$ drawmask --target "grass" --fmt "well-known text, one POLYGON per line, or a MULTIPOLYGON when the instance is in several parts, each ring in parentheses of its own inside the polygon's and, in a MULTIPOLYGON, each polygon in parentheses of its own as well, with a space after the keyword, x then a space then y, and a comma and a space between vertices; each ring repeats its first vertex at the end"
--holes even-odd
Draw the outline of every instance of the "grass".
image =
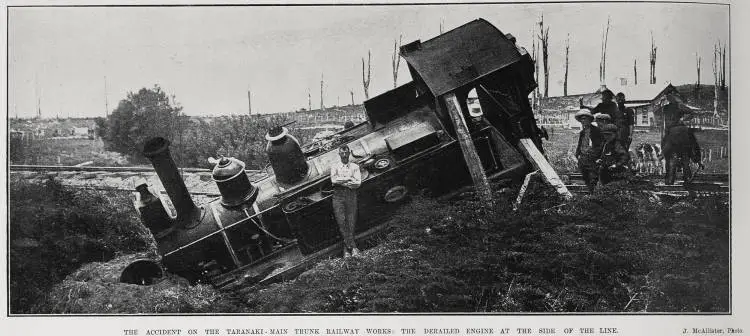
MULTIPOLYGON (((154 256, 154 244, 149 232, 140 224, 128 193, 68 189, 51 180, 45 185, 32 184, 10 177, 10 300, 12 313, 104 313, 357 312, 726 312, 729 308, 729 218, 728 197, 685 200, 659 198, 649 192, 650 184, 636 181, 608 187, 565 203, 539 181, 533 182, 519 211, 510 209, 518 186, 496 190, 497 206, 486 209, 469 195, 449 202, 416 199, 389 221, 387 233, 361 257, 328 259, 293 280, 261 288, 245 294, 218 292, 204 285, 192 286, 171 274, 154 286, 139 286, 119 283, 116 276, 132 259, 147 255, 154 256)), ((104 151, 92 140, 50 140, 40 157, 67 157, 63 164, 91 160, 84 157, 85 150, 104 151)), ((551 163, 562 172, 571 172, 565 153, 574 149, 577 132, 557 129, 546 146, 551 163)), ((704 149, 725 146, 727 133, 700 132, 698 138, 704 149)), ((708 164, 708 171, 727 172, 728 158, 718 158, 708 164)), ((637 133, 634 145, 643 142, 658 143, 658 133, 637 133)))
POLYGON ((58 164, 67 166, 79 164, 89 161, 93 161, 92 166, 131 166, 132 164, 126 157, 118 153, 105 150, 103 142, 99 139, 92 140, 88 139, 37 139, 21 150, 23 151, 22 158, 12 164, 58 165, 58 164))
POLYGON ((56 204, 44 211, 34 210, 46 220, 23 220, 21 209, 32 219, 32 203, 12 208, 12 237, 19 237, 20 227, 37 228, 23 235, 44 242, 40 251, 47 250, 46 258, 11 249, 11 301, 14 312, 81 313, 250 313, 323 312, 726 312, 729 308, 729 275, 728 200, 726 196, 707 199, 676 199, 654 195, 650 182, 634 181, 606 186, 594 193, 565 202, 539 180, 534 178, 518 212, 511 209, 518 185, 496 189, 497 205, 486 209, 470 193, 449 202, 417 198, 387 222, 386 233, 375 240, 379 243, 359 257, 327 259, 291 281, 269 285, 246 292, 219 292, 204 285, 193 286, 172 274, 151 287, 119 283, 117 277, 125 265, 142 255, 137 250, 153 251, 143 232, 131 230, 132 211, 121 206, 125 200, 72 194, 68 191, 53 191, 44 204, 56 204), (94 250, 119 251, 119 256, 90 259, 91 253, 55 245, 73 234, 112 248, 94 250), (81 216, 81 209, 96 213, 80 224, 81 220, 61 220, 81 216), (25 292, 27 283, 33 283, 37 294, 25 292), (119 218, 121 225, 96 226, 119 218), (18 299, 37 297, 37 301, 24 303, 18 299), (105 215, 106 220, 90 222, 105 215))
POLYGON ((169 274, 155 285, 148 286, 120 283, 118 275, 132 261, 144 257, 144 253, 125 255, 106 262, 94 262, 85 265, 71 274, 50 290, 50 294, 38 305, 45 307, 49 313, 59 314, 158 313, 193 313, 210 312, 221 307, 224 303, 218 301, 223 298, 211 285, 190 285, 186 280, 169 274))
MULTIPOLYGON (((574 156, 577 143, 579 130, 569 130, 557 128, 550 132, 550 141, 545 141, 544 146, 548 159, 557 172, 563 174, 579 172, 574 156)), ((695 133, 703 152, 705 168, 702 172, 709 173, 729 173, 729 153, 725 153, 724 157, 719 157, 720 148, 724 147, 726 152, 728 148, 728 133, 720 131, 701 131, 695 133), (708 154, 710 148, 712 154, 711 161, 708 161, 708 154)), ((630 148, 635 149, 640 143, 661 144, 661 135, 657 132, 653 131, 651 132, 636 132, 630 148)))
POLYGON ((49 180, 44 186, 13 178, 9 181, 10 245, 10 295, 11 313, 49 313, 52 307, 38 304, 46 300, 50 289, 70 273, 85 263, 109 260, 117 255, 143 251, 155 252, 155 244, 149 232, 141 225, 133 208, 130 193, 107 191, 78 190, 61 186, 57 181, 49 180))
POLYGON ((579 198, 559 208, 556 195, 536 182, 518 213, 508 209, 514 193, 498 193, 499 206, 485 211, 472 199, 443 203, 430 200, 420 200, 408 206, 390 222, 390 232, 380 245, 365 252, 362 257, 324 261, 294 280, 270 286, 247 294, 245 312, 622 312, 683 312, 728 311, 728 207, 726 198, 689 201, 661 200, 642 190, 645 185, 637 184, 606 188, 593 195, 579 198))

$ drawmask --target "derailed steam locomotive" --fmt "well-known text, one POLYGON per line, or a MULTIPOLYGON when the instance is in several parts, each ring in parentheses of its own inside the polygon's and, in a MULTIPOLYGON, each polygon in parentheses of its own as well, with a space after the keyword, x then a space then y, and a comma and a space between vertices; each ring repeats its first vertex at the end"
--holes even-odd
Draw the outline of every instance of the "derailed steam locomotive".
MULTIPOLYGON (((536 86, 533 76, 533 61, 523 48, 517 47, 513 36, 504 34, 485 20, 478 19, 427 41, 415 41, 402 47, 400 53, 407 63, 414 81, 364 102, 368 121, 337 133, 337 138, 350 147, 355 161, 362 167, 363 182, 359 190, 359 219, 355 232, 357 239, 364 239, 379 229, 384 220, 411 194, 445 195, 472 183, 444 98, 448 94, 455 95, 484 170, 489 179, 522 177, 532 167, 518 146, 520 139, 531 139, 541 152, 540 133, 527 97, 536 86)), ((169 216, 160 199, 151 194, 145 184, 138 186, 139 197, 136 202, 143 224, 149 228, 156 240, 163 267, 168 271, 195 281, 208 281, 219 287, 235 284, 265 282, 294 276, 316 261, 341 252, 339 232, 333 216, 329 167, 338 157, 336 147, 305 153, 297 140, 284 127, 269 130, 267 150, 273 171, 268 177, 251 184, 240 160, 224 158, 214 161, 213 178, 221 194, 220 198, 200 206, 194 203, 169 153, 169 142, 161 138, 150 139, 144 146, 144 155, 150 159, 176 210, 176 217, 169 216)), ((128 267, 121 276, 128 282, 143 283, 161 272, 156 263, 140 261, 128 267)))

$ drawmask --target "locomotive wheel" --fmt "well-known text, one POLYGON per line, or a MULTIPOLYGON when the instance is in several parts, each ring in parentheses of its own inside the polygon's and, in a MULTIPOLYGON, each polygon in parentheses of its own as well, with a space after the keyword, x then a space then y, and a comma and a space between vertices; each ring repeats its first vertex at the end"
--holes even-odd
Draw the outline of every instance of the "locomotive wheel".
POLYGON ((120 282, 124 283, 148 286, 155 283, 165 275, 160 265, 156 261, 145 259, 141 259, 135 261, 127 266, 122 272, 120 278, 120 282))
POLYGON ((296 211, 304 207, 305 203, 299 200, 295 200, 288 203, 283 207, 283 211, 287 213, 295 212, 296 211))
POLYGON ((391 164, 390 160, 387 158, 382 158, 377 160, 376 160, 374 164, 373 165, 374 168, 379 170, 383 170, 389 167, 391 164))
POLYGON ((384 196, 384 200, 389 203, 395 203, 403 200, 408 194, 408 189, 404 186, 396 186, 391 188, 386 192, 384 196))

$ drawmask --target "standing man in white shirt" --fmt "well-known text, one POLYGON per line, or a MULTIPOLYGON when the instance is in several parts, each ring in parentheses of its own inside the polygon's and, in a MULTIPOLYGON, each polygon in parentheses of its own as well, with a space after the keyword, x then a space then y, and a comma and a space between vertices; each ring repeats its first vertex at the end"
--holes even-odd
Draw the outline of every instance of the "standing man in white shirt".
POLYGON ((333 185, 333 207, 335 218, 338 224, 344 243, 344 257, 355 256, 360 252, 356 246, 354 239, 354 235, 357 216, 357 189, 361 184, 361 176, 360 167, 356 164, 350 161, 351 149, 346 145, 342 145, 339 149, 340 162, 333 163, 330 169, 331 180, 333 185))

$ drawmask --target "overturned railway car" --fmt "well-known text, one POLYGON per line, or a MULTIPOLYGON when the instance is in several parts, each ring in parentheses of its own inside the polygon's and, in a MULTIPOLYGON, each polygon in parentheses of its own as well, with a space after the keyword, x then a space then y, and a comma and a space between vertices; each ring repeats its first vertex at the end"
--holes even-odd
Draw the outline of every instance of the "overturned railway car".
MULTIPOLYGON (((445 96, 455 97, 484 171, 489 179, 522 177, 532 167, 519 148, 520 139, 529 139, 541 149, 538 129, 527 96, 536 86, 533 77, 533 62, 524 49, 516 46, 513 36, 504 34, 486 21, 479 19, 424 42, 416 41, 400 48, 414 81, 364 102, 368 121, 337 133, 336 140, 351 147, 353 159, 362 169, 362 184, 359 190, 357 239, 364 239, 378 230, 386 219, 412 194, 446 195, 472 183, 471 176, 464 160, 454 124, 449 115, 445 96)), ((241 162, 230 157, 214 161, 213 178, 221 194, 220 198, 200 206, 194 203, 171 157, 168 141, 161 138, 151 139, 144 145, 144 155, 150 159, 176 211, 176 216, 170 216, 159 198, 150 193, 146 184, 136 187, 139 193, 136 202, 142 221, 152 232, 158 245, 162 266, 168 271, 195 281, 208 281, 219 287, 272 281, 292 277, 316 261, 341 252, 341 240, 333 214, 329 166, 338 159, 337 146, 316 146, 316 151, 306 153, 295 138, 284 128, 269 129, 267 150, 273 171, 267 178, 251 183, 241 162)), ((129 267, 122 276, 130 281, 145 283, 158 272, 153 266, 142 262, 140 267, 129 267)))

